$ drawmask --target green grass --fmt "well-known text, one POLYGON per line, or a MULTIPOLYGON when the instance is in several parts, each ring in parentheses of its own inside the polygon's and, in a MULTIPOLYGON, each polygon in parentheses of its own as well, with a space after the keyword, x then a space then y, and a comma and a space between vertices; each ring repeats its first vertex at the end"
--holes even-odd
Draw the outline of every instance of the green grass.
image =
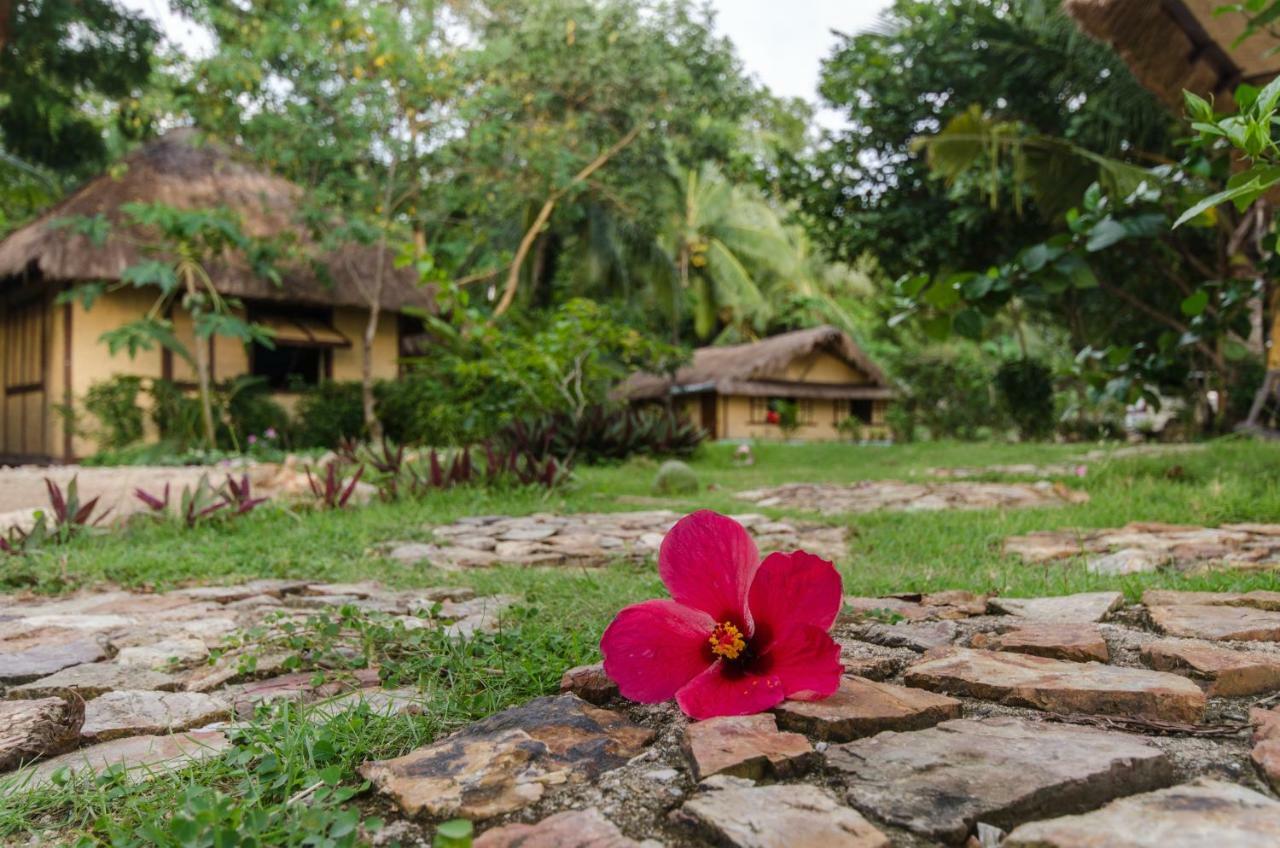
MULTIPOLYGON (((565 667, 594 659, 598 635, 618 607, 662 592, 652 567, 618 565, 604 570, 535 571, 504 568, 457 573, 406 568, 378 557, 373 548, 386 540, 428 539, 430 525, 474 514, 645 509, 756 511, 731 493, 781 482, 920 477, 928 467, 1067 462, 1088 447, 1047 445, 926 444, 885 447, 759 445, 753 468, 734 466, 732 446, 714 445, 691 463, 705 489, 698 497, 658 499, 651 492, 658 463, 645 459, 620 466, 580 469, 573 487, 557 493, 457 491, 410 503, 382 504, 325 514, 262 511, 234 524, 185 530, 169 525, 137 524, 119 533, 82 540, 38 557, 0 559, 0 589, 30 589, 51 593, 104 584, 164 589, 190 582, 233 582, 254 577, 300 577, 338 581, 374 579, 396 587, 455 584, 524 595, 525 602, 499 634, 455 647, 437 643, 405 657, 397 636, 370 639, 376 662, 395 662, 428 693, 432 706, 423 717, 390 719, 346 715, 318 729, 286 713, 262 714, 251 726, 230 756, 145 785, 126 785, 115 779, 54 789, 0 803, 0 840, 56 829, 65 835, 118 844, 165 842, 174 833, 259 835, 260 844, 302 844, 309 833, 342 845, 354 837, 350 811, 374 802, 353 793, 361 787, 355 768, 367 757, 400 754, 462 723, 554 689, 565 667), (318 782, 325 786, 310 806, 285 802, 318 782)), ((1086 479, 1065 481, 1090 492, 1088 505, 1029 510, 874 514, 818 519, 848 525, 854 533, 847 558, 839 564, 849 594, 958 588, 1032 596, 1119 587, 1134 599, 1147 587, 1220 590, 1280 589, 1276 576, 1264 573, 1156 574, 1114 578, 1090 576, 1079 563, 1027 566, 1000 553, 1000 542, 1008 535, 1043 529, 1114 526, 1139 519, 1202 524, 1280 520, 1280 445, 1228 439, 1196 452, 1092 462, 1086 479)))

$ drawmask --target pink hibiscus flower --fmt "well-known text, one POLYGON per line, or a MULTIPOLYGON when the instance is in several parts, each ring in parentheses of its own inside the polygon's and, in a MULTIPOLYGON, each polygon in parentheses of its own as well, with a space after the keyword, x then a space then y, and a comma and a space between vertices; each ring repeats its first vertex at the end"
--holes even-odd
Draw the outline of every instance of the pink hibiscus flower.
POLYGON ((623 697, 652 704, 675 697, 681 709, 692 718, 750 714, 769 709, 786 699, 817 700, 835 693, 841 676, 840 650, 828 633, 842 605, 842 580, 832 563, 805 552, 773 553, 761 562, 753 540, 740 523, 706 509, 680 519, 664 539, 658 557, 659 574, 673 598, 651 600, 623 609, 602 635, 601 646, 606 674, 617 684, 623 697))

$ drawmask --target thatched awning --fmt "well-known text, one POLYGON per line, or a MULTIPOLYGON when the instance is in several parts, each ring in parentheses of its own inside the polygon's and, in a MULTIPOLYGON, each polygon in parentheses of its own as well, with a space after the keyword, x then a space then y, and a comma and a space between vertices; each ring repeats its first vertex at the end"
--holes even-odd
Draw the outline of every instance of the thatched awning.
MULTIPOLYGON (((310 241, 297 220, 302 188, 240 159, 230 147, 200 138, 194 129, 172 131, 134 151, 110 172, 93 179, 32 222, 0 241, 0 286, 25 279, 54 284, 118 280, 123 271, 144 257, 137 240, 126 227, 114 227, 103 245, 55 224, 62 218, 103 215, 115 226, 125 219, 119 207, 130 202, 162 203, 181 209, 226 207, 240 216, 245 233, 258 239, 294 232, 302 245, 310 241)), ((253 273, 246 263, 231 261, 209 270, 220 293, 240 298, 315 305, 366 306, 368 299, 359 286, 374 277, 379 260, 387 270, 381 298, 382 309, 398 310, 408 306, 434 309, 433 291, 419 286, 413 269, 396 269, 390 252, 354 244, 321 259, 329 279, 301 260, 285 270, 279 287, 253 273)))
POLYGON ((1224 0, 1065 0, 1064 8, 1088 34, 1111 45, 1130 67, 1137 79, 1173 109, 1181 113, 1183 89, 1218 100, 1220 112, 1232 108, 1231 92, 1241 83, 1263 84, 1280 73, 1280 55, 1270 55, 1277 42, 1265 35, 1257 35, 1234 47, 1234 42, 1245 29, 1245 16, 1233 13, 1215 16, 1213 12, 1224 4, 1224 0))
POLYGON ((628 400, 660 399, 671 395, 711 392, 722 394, 840 399, 886 399, 894 395, 883 372, 847 334, 832 326, 821 327, 786 333, 756 342, 720 347, 704 347, 695 351, 690 364, 678 370, 673 379, 663 375, 640 373, 631 376, 619 386, 615 395, 628 400), (817 351, 828 351, 867 376, 868 382, 856 384, 789 380, 784 376, 787 368, 792 362, 817 351))

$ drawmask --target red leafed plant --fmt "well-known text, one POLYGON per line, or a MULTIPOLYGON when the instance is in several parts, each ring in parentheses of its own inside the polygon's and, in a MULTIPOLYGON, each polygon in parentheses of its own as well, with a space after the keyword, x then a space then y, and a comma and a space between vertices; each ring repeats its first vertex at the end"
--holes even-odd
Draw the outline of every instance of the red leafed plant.
MULTIPOLYGON (((100 524, 111 513, 110 509, 93 516, 100 498, 96 496, 85 503, 81 504, 78 492, 78 477, 73 477, 67 486, 65 493, 58 485, 48 478, 44 479, 50 500, 52 523, 48 528, 48 533, 51 538, 64 542, 86 530, 100 524)), ((49 516, 39 513, 37 522, 45 522, 49 516)))
POLYGON ((835 693, 841 677, 840 649, 828 633, 842 605, 842 580, 832 563, 805 552, 773 553, 761 562, 753 539, 739 523, 727 517, 704 509, 680 520, 665 537, 658 556, 659 575, 673 598, 652 600, 624 608, 607 628, 601 641, 605 672, 618 684, 622 696, 652 704, 674 697, 682 710, 695 719, 765 711, 786 699, 817 700, 835 693))
POLYGON ((354 474, 348 479, 342 475, 337 460, 332 460, 325 467, 324 476, 317 480, 310 466, 306 468, 308 483, 320 507, 324 509, 339 509, 345 507, 353 495, 365 469, 363 464, 357 466, 354 474))
POLYGON ((248 474, 244 474, 239 481, 229 474, 222 490, 223 497, 233 516, 237 517, 245 515, 270 499, 266 497, 253 497, 251 485, 248 474))

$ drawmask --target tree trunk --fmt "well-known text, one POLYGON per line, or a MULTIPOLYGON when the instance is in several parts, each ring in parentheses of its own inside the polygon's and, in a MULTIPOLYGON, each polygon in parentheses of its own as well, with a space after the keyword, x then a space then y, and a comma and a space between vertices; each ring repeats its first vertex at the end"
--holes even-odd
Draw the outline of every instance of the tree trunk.
POLYGON ((194 357, 196 368, 203 429, 207 446, 212 449, 216 447, 216 431, 213 418, 209 367, 208 342, 197 337, 194 342, 194 357))
POLYGON ((29 700, 0 701, 0 772, 7 771, 25 762, 41 757, 59 754, 76 746, 84 717, 84 701, 73 692, 67 698, 51 697, 29 700))
MULTIPOLYGON (((380 306, 380 297, 376 296, 370 300, 368 319, 364 330, 362 356, 362 401, 364 422, 371 440, 380 440, 383 434, 381 423, 376 415, 375 405, 373 369, 373 348, 379 324, 380 306)), ((381 285, 379 284, 378 291, 380 296, 381 285)))

